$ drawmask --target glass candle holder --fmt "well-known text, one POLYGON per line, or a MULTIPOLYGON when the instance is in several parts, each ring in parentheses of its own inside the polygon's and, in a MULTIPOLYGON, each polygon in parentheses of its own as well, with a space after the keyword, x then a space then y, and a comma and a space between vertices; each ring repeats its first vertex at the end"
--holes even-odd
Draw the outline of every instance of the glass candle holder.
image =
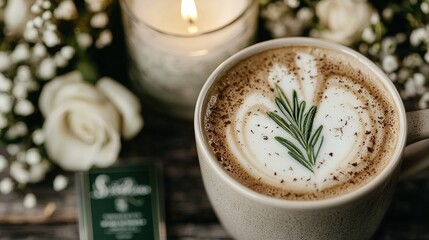
POLYGON ((180 118, 192 119, 196 101, 201 88, 212 71, 227 58, 238 51, 254 43, 257 28, 258 0, 195 0, 193 7, 197 14, 183 14, 183 1, 159 0, 155 1, 147 0, 120 0, 129 61, 129 75, 137 90, 142 93, 142 98, 157 109, 180 118))

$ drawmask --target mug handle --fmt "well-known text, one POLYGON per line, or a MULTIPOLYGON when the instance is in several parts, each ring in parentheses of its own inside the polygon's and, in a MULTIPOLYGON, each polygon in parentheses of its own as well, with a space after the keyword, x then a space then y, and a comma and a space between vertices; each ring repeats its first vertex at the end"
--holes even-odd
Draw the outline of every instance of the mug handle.
POLYGON ((407 139, 407 146, 405 149, 403 160, 401 173, 400 178, 402 180, 414 175, 429 166, 429 147, 428 149, 429 141, 429 109, 424 109, 426 110, 421 110, 409 112, 406 113, 407 117, 408 130, 407 139))

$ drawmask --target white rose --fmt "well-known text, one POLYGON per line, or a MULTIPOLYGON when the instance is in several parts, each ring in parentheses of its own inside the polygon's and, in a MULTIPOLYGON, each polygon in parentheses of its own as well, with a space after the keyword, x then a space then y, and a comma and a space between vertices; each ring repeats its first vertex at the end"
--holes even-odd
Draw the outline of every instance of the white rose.
POLYGON ((21 35, 25 28, 27 22, 32 16, 32 12, 31 14, 30 7, 34 1, 30 0, 13 0, 11 1, 7 1, 7 5, 5 7, 3 15, 6 33, 6 34, 11 35, 21 35))
POLYGON ((43 88, 39 101, 40 110, 46 119, 43 128, 45 139, 45 146, 49 157, 56 163, 65 170, 87 170, 93 166, 102 167, 107 167, 116 161, 120 148, 120 133, 125 137, 132 137, 142 128, 143 121, 139 113, 140 107, 138 100, 126 89, 109 78, 103 78, 95 86, 83 81, 80 73, 75 71, 55 78, 43 88))
POLYGON ((363 30, 366 27, 370 24, 370 20, 373 10, 366 0, 321 0, 316 6, 316 14, 319 19, 321 24, 324 29, 320 32, 320 37, 344 44, 350 45, 360 37, 363 30))

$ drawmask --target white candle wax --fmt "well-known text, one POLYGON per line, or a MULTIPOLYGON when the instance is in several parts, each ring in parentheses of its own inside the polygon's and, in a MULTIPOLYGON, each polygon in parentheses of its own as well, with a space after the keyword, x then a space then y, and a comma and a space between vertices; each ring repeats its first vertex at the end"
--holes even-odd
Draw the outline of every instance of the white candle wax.
POLYGON ((202 86, 209 75, 221 62, 231 55, 252 43, 255 35, 257 14, 257 3, 253 0, 219 0, 215 1, 201 0, 196 0, 195 4, 198 12, 198 18, 191 23, 182 18, 180 0, 160 0, 156 1, 144 0, 129 0, 127 4, 135 19, 129 19, 129 16, 124 15, 124 20, 127 44, 132 63, 130 71, 131 77, 145 94, 156 100, 155 104, 159 104, 175 115, 191 118, 197 97, 202 86), (190 26, 196 27, 197 31, 193 32, 188 31, 190 26))

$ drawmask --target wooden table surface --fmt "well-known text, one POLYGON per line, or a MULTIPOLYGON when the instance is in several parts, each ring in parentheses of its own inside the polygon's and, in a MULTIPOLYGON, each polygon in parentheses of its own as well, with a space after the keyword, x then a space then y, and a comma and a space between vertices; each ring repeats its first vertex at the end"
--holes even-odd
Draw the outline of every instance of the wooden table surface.
MULTIPOLYGON (((120 162, 151 161, 161 161, 164 165, 163 169, 164 175, 166 219, 168 239, 231 239, 219 223, 209 203, 203 187, 195 146, 193 126, 192 122, 181 121, 164 116, 145 108, 145 127, 139 136, 132 141, 124 144, 120 162)), ((0 239, 5 240, 9 239, 14 240, 20 239, 31 240, 53 239, 72 240, 78 239, 77 214, 77 199, 74 185, 73 176, 71 173, 71 183, 67 190, 54 194, 50 185, 37 185, 35 191, 39 198, 37 207, 30 210, 24 210, 22 206, 22 196, 14 194, 0 196, 0 239)), ((429 174, 425 173, 418 178, 411 180, 400 182, 391 206, 374 239, 429 239, 429 174)))

